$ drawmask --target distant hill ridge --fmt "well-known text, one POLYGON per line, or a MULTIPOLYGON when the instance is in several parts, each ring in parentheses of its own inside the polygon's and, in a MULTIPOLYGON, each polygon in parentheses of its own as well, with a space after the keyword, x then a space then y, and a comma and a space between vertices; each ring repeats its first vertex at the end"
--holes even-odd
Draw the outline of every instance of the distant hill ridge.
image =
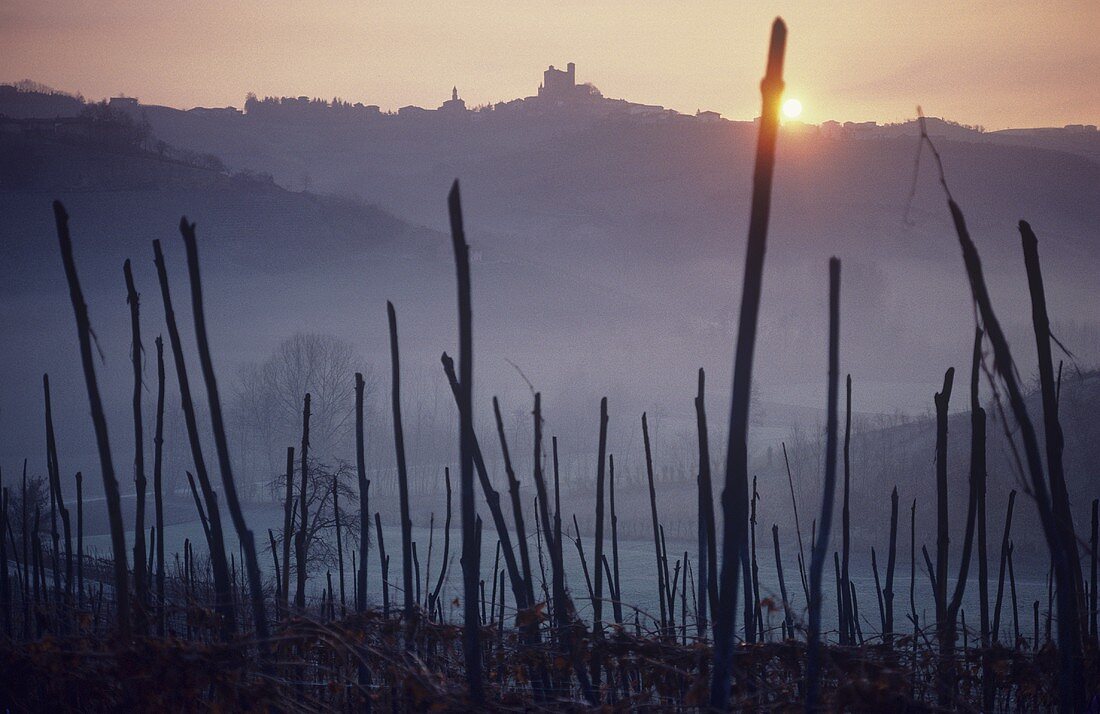
MULTIPOLYGON (((392 112, 382 110, 379 105, 348 101, 337 97, 330 100, 306 96, 260 98, 251 92, 246 95, 243 111, 235 107, 177 109, 156 105, 143 105, 134 97, 119 96, 105 100, 112 108, 137 114, 149 109, 180 111, 207 118, 212 117, 228 120, 246 115, 270 120, 359 121, 384 120, 421 120, 434 115, 442 119, 482 119, 494 113, 517 117, 569 113, 606 118, 628 118, 638 121, 729 121, 712 111, 697 111, 695 115, 686 115, 664 107, 608 98, 591 84, 575 84, 575 66, 570 62, 568 71, 548 67, 536 95, 470 108, 460 99, 458 89, 436 109, 409 105, 392 112)), ((1052 149, 1100 160, 1100 132, 1095 124, 1072 124, 1061 127, 1014 128, 991 131, 931 116, 927 122, 930 135, 964 141, 996 143, 1052 149)), ((31 80, 11 84, 0 84, 0 116, 12 118, 39 118, 77 116, 88 105, 83 97, 56 90, 31 80)), ((915 121, 881 124, 871 121, 860 122, 827 120, 818 125, 787 122, 788 129, 818 132, 826 136, 848 136, 858 138, 890 138, 913 135, 915 121)))
POLYGON ((158 224, 171 227, 181 214, 202 217, 208 231, 221 238, 214 245, 247 263, 288 266, 370 249, 378 255, 423 254, 435 256, 435 246, 443 244, 438 233, 412 225, 379 208, 351 198, 290 191, 275 184, 270 176, 244 171, 230 173, 215 155, 203 155, 153 142, 157 150, 148 149, 144 134, 129 134, 126 115, 120 127, 110 119, 81 116, 49 120, 0 118, 0 201, 11 233, 5 236, 3 255, 10 265, 22 267, 13 283, 21 283, 30 266, 53 257, 42 241, 49 233, 46 206, 56 197, 93 210, 79 217, 113 236, 141 235, 158 224))

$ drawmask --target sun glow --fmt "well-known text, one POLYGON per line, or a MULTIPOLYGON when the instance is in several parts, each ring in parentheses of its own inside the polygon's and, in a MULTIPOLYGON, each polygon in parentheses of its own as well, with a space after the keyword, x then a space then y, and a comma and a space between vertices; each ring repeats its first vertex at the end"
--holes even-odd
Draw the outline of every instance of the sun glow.
POLYGON ((802 112, 803 107, 801 102, 797 99, 791 98, 785 101, 782 106, 782 111, 785 117, 792 119, 799 117, 802 112))

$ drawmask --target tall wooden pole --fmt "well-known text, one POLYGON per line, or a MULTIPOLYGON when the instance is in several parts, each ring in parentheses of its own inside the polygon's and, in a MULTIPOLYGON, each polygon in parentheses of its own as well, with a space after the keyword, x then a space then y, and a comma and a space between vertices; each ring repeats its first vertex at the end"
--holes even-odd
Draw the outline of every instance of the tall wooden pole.
POLYGON ((462 552, 464 621, 463 634, 463 647, 469 696, 475 707, 484 703, 479 620, 477 606, 480 554, 475 534, 474 469, 474 432, 472 402, 473 386, 473 357, 471 291, 468 246, 465 239, 458 182, 454 182, 448 200, 449 212, 456 267, 459 338, 459 404, 461 437, 460 442, 460 508, 463 537, 462 552))
POLYGON ((828 382, 825 469, 824 488, 819 531, 812 549, 810 573, 810 590, 806 701, 806 712, 814 712, 818 707, 820 684, 821 584, 833 513, 836 478, 838 378, 839 370, 839 310, 840 262, 834 257, 830 260, 829 335, 828 382))
POLYGON ((68 215, 61 203, 55 200, 53 207, 62 258, 75 317, 81 358, 99 456, 110 527, 115 583, 117 621, 120 634, 127 641, 131 633, 129 593, 129 578, 120 493, 112 458, 106 420, 95 371, 91 340, 92 332, 87 308, 77 274, 68 224, 68 215))
POLYGON ((734 613, 737 597, 739 560, 747 541, 748 495, 747 439, 752 373, 762 282, 779 120, 778 113, 784 85, 782 75, 787 32, 785 23, 779 18, 773 23, 766 72, 761 84, 762 106, 753 182, 753 194, 746 254, 734 372, 728 437, 725 484, 722 497, 724 514, 722 548, 723 558, 720 571, 719 606, 715 622, 715 656, 710 695, 710 708, 725 711, 729 705, 733 647, 734 613))

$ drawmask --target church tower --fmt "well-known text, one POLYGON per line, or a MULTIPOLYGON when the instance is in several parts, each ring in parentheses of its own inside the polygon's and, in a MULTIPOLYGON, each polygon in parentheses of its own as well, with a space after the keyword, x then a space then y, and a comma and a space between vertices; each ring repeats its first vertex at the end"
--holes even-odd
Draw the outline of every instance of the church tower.
POLYGON ((452 94, 451 99, 444 101, 438 110, 443 113, 460 114, 465 113, 467 110, 465 103, 458 95, 457 87, 452 87, 452 94))

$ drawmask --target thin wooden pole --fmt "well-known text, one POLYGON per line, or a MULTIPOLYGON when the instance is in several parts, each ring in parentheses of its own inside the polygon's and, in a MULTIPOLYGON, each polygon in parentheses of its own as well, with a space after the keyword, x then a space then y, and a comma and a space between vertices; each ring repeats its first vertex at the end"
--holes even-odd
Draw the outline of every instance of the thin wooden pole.
POLYGON ((1037 651, 1039 647, 1040 635, 1040 601, 1036 599, 1033 603, 1033 629, 1032 650, 1037 651))
POLYGON ((382 527, 381 522, 380 515, 377 511, 375 514, 375 522, 379 555, 380 567, 382 576, 383 608, 384 617, 388 619, 390 607, 389 594, 389 558, 386 554, 382 527))
MULTIPOLYGON (((48 548, 50 555, 50 568, 53 578, 53 585, 52 598, 55 611, 59 611, 62 598, 60 554, 60 536, 57 524, 57 497, 52 482, 48 487, 49 494, 51 523, 50 532, 51 544, 48 548)), ((50 462, 50 471, 56 474, 55 463, 51 457, 50 462)), ((47 605, 51 598, 50 591, 44 591, 47 605)), ((50 482, 56 479, 56 475, 49 478, 50 482)))
POLYGON ((852 605, 852 613, 851 617, 854 627, 853 644, 863 645, 864 641, 859 615, 858 600, 854 584, 850 582, 849 588, 852 605))
MULTIPOLYGON (((403 426, 401 414, 400 373, 400 362, 396 315, 392 302, 387 302, 387 312, 389 323, 391 366, 391 401, 393 417, 394 443, 398 474, 399 500, 402 545, 403 607, 403 615, 407 622, 411 622, 414 610, 414 582, 413 575, 411 523, 406 458, 403 426)), ((412 642, 406 637, 406 646, 411 648, 412 642)))
POLYGON ((798 510, 798 503, 795 494, 793 483, 793 477, 787 452, 785 441, 781 443, 785 463, 795 522, 796 533, 799 549, 799 554, 798 561, 801 581, 805 598, 807 603, 809 602, 809 589, 806 571, 805 570, 805 553, 801 531, 798 510))
MULTIPOLYGON (((957 580, 953 595, 947 606, 947 628, 941 650, 945 655, 946 673, 944 685, 945 702, 954 701, 957 695, 957 670, 955 654, 957 631, 956 625, 969 575, 969 568, 972 556, 980 488, 984 488, 985 454, 985 412, 978 406, 972 412, 971 456, 970 465, 968 505, 963 547, 957 580)), ((976 347, 972 362, 971 378, 972 384, 972 399, 976 401, 976 386, 979 380, 980 351, 976 347)))
POLYGON ((1053 570, 1051 567, 1048 571, 1048 577, 1047 582, 1048 586, 1047 597, 1047 608, 1045 622, 1045 633, 1047 642, 1051 641, 1053 612, 1054 611, 1053 600, 1054 596, 1053 589, 1053 570))
POLYGON ((269 543, 271 551, 275 576, 275 583, 277 602, 281 595, 281 571, 277 547, 273 531, 269 527, 268 531, 269 539, 269 543))
MULTIPOLYGON (((621 627, 623 623, 623 614, 621 596, 620 562, 619 557, 618 530, 618 518, 615 503, 615 482, 614 455, 609 453, 609 499, 611 523, 612 547, 612 576, 611 580, 615 593, 615 599, 613 605, 613 611, 616 624, 621 627)), ((703 627, 705 630, 705 620, 703 627)))
POLYGON ((95 371, 91 340, 92 333, 88 311, 77 275, 68 223, 68 215, 60 201, 54 201, 53 207, 62 258, 75 317, 82 364, 92 417, 100 463, 110 528, 117 605, 116 609, 119 632, 124 640, 129 640, 131 633, 128 566, 119 487, 112 459, 106 420, 95 371))
POLYGON ((549 591, 548 581, 546 575, 545 559, 543 553, 543 528, 541 524, 540 509, 539 499, 537 495, 533 501, 533 509, 535 520, 536 546, 537 557, 540 573, 540 582, 542 598, 542 602, 546 604, 548 617, 552 617, 552 598, 549 591))
POLYGON ((970 464, 972 485, 976 499, 978 575, 980 644, 982 651, 982 707, 984 711, 992 711, 994 704, 994 675, 989 656, 990 638, 989 583, 987 537, 987 517, 986 414, 980 403, 980 371, 982 342, 984 334, 980 327, 976 327, 972 352, 970 398, 971 424, 971 460, 970 464))
POLYGON ((460 509, 463 534, 462 553, 464 615, 463 638, 463 649, 469 696, 475 707, 485 702, 481 662, 481 642, 476 603, 480 555, 475 539, 474 464, 473 375, 472 317, 469 255, 463 226, 459 186, 456 179, 448 198, 450 220, 456 267, 459 339, 460 431, 460 509))
POLYGON ((134 431, 134 480, 136 501, 135 508, 133 563, 134 584, 136 609, 134 619, 138 632, 143 632, 147 625, 148 592, 149 574, 145 571, 146 559, 145 522, 146 490, 147 484, 145 472, 144 445, 144 431, 142 423, 142 350, 139 313, 140 298, 134 282, 130 260, 126 259, 123 266, 131 323, 131 356, 134 381, 132 403, 134 431))
POLYGON ((896 561, 897 529, 898 523, 899 500, 896 484, 891 491, 891 513, 889 547, 886 575, 886 584, 882 594, 885 614, 884 639, 888 644, 892 644, 894 629, 894 580, 896 561))
POLYGON ((944 707, 949 704, 952 690, 950 653, 953 647, 949 639, 953 634, 953 627, 948 614, 947 591, 948 546, 949 542, 947 465, 948 411, 955 368, 948 368, 945 374, 942 390, 935 394, 936 428, 936 461, 937 527, 934 594, 937 638, 939 649, 939 660, 937 668, 937 695, 939 707, 944 707))
POLYGON ((163 443, 165 392, 165 373, 162 337, 158 335, 155 341, 157 356, 157 398, 154 439, 154 469, 153 478, 155 525, 158 536, 156 547, 156 594, 158 635, 164 637, 167 631, 165 593, 166 584, 163 489, 163 443))
MULTIPOLYGON (((52 416, 52 408, 48 376, 43 374, 47 444, 47 455, 50 467, 50 484, 56 505, 62 521, 65 540, 65 547, 66 559, 65 566, 66 588, 66 605, 71 607, 73 597, 73 557, 70 513, 65 504, 60 478, 60 470, 57 452, 56 437, 52 416)), ((56 553, 57 548, 56 527, 54 533, 55 537, 54 548, 56 553)), ((55 582, 59 573, 55 569, 55 582)))
POLYGON ((195 479, 191 472, 187 470, 186 475, 190 489, 200 520, 208 545, 212 545, 212 531, 211 524, 203 507, 203 504, 195 485, 195 479))
POLYGON ((291 549, 291 542, 294 531, 294 498, 293 494, 294 476, 294 461, 295 449, 291 445, 287 450, 285 477, 285 487, 283 531, 281 540, 283 569, 281 574, 280 601, 280 608, 284 615, 289 606, 291 549))
POLYGON ((326 613, 328 620, 331 620, 335 618, 335 610, 333 592, 332 574, 330 570, 326 570, 326 579, 327 585, 326 592, 328 596, 327 601, 328 606, 327 611, 322 611, 326 613))
POLYGON ((333 494, 333 507, 337 546, 338 566, 341 617, 345 617, 347 613, 346 609, 345 586, 345 574, 343 554, 342 527, 340 515, 338 479, 334 475, 332 488, 333 494))
POLYGON ((1012 520, 1016 490, 1012 489, 1009 494, 1001 546, 1001 552, 998 579, 998 585, 993 617, 993 621, 991 633, 994 642, 1000 642, 1000 630, 1002 605, 1008 556, 1011 544, 1010 537, 1012 520))
POLYGON ((840 261, 833 257, 829 263, 830 296, 829 301, 829 351, 825 471, 824 488, 820 525, 813 548, 810 572, 810 605, 807 668, 806 711, 811 713, 817 709, 820 689, 821 582, 832 518, 836 480, 838 376, 839 368, 839 319, 840 261))
POLYGON ((1008 568, 1010 587, 1010 591, 1013 613, 1014 639, 1013 649, 1017 648, 1021 637, 1019 621, 1019 615, 1016 584, 1014 574, 1014 565, 1013 561, 1014 543, 1010 542, 1008 550, 1008 568))
MULTIPOLYGON (((541 393, 535 393, 534 398, 533 421, 534 448, 533 457, 533 477, 535 482, 537 496, 536 501, 538 509, 536 513, 536 518, 541 521, 542 532, 551 556, 551 582, 555 577, 553 573, 555 566, 554 554, 555 547, 553 527, 549 514, 549 497, 542 466, 542 438, 541 393)), ((555 609, 558 603, 555 597, 553 603, 555 609)), ((540 552, 540 566, 541 564, 541 550, 540 552)))
POLYGON ((75 475, 77 495, 77 562, 76 566, 77 570, 78 606, 83 606, 84 586, 84 559, 83 536, 83 503, 82 472, 78 471, 75 475))
MULTIPOLYGON (((761 601, 759 581, 759 570, 756 549, 757 504, 760 497, 757 488, 757 478, 754 474, 752 485, 751 507, 750 516, 750 546, 751 578, 754 614, 754 620, 757 630, 757 641, 763 642, 765 637, 761 601)), ((682 610, 681 616, 683 620, 686 616, 686 612, 682 610)))
POLYGON ((157 270, 169 339, 173 353, 178 385, 191 454, 209 520, 208 543, 212 567, 216 601, 215 606, 220 617, 223 638, 227 639, 236 631, 235 616, 231 600, 229 566, 225 552, 224 535, 216 496, 210 481, 203 453, 183 350, 172 302, 166 265, 159 240, 153 240, 154 260, 157 270))
POLYGON ((439 599, 442 588, 445 581, 449 563, 450 535, 452 512, 452 488, 449 468, 445 467, 446 501, 447 506, 444 530, 444 547, 440 572, 434 588, 429 597, 429 615, 432 613, 439 599))
POLYGON ((180 228, 185 247, 191 290, 193 319, 200 364, 206 388, 212 429, 227 506, 243 553, 248 580, 255 633, 259 646, 262 661, 266 660, 268 627, 264 601, 263 584, 253 532, 248 528, 239 499, 233 472, 221 405, 206 327, 195 226, 181 217, 180 228))
POLYGON ((414 540, 412 543, 412 553, 414 576, 414 601, 415 607, 418 607, 421 599, 421 572, 418 554, 417 542, 414 540))
MULTIPOLYGON (((607 398, 603 397, 600 404, 600 418, 596 483, 594 546, 595 571, 594 576, 595 597, 593 603, 593 635, 597 641, 602 638, 603 630, 602 618, 604 574, 600 566, 604 553, 604 499, 606 472, 607 427, 608 421, 607 398)), ((595 688, 599 690, 601 678, 601 660, 598 649, 593 655, 591 662, 592 681, 595 688)))
MULTIPOLYGON (((561 517, 559 461, 556 435, 552 440, 552 453, 554 480, 554 497, 555 505, 553 535, 551 551, 555 625, 562 649, 571 663, 584 697, 594 707, 597 702, 596 694, 582 662, 580 648, 573 635, 574 606, 565 587, 565 579, 563 557, 563 535, 561 517)), ((541 419, 540 399, 536 393, 536 420, 541 419)))
POLYGON ((698 369, 698 391, 695 399, 699 460, 698 485, 698 533, 699 543, 698 566, 699 638, 706 638, 708 626, 708 614, 712 616, 718 605, 717 551, 714 505, 709 446, 709 436, 705 406, 705 373, 702 367, 698 369))
POLYGON ((47 599, 42 550, 40 536, 40 514, 41 508, 40 504, 36 504, 34 522, 32 533, 33 568, 32 572, 33 592, 33 606, 36 617, 36 636, 41 639, 43 632, 44 617, 42 611, 45 604, 39 601, 47 599))
POLYGON ((659 521, 657 511, 653 467, 647 417, 643 412, 642 419, 642 427, 645 452, 652 526, 656 557, 657 583, 659 598, 660 622, 661 633, 663 633, 667 624, 666 588, 659 528, 659 521))
POLYGON ((579 531, 579 526, 575 514, 572 515, 575 535, 575 544, 581 564, 583 573, 590 602, 594 602, 595 596, 591 578, 579 531))
POLYGON ((308 450, 310 442, 309 432, 310 426, 311 395, 307 392, 303 399, 302 433, 300 455, 300 471, 299 522, 295 535, 296 563, 296 578, 297 584, 295 598, 295 606, 299 613, 304 612, 305 607, 306 585, 308 574, 308 506, 307 495, 309 466, 308 461, 308 450))
POLYGON ((871 558, 872 570, 875 582, 875 588, 880 617, 881 630, 883 634, 883 640, 886 641, 886 634, 887 630, 885 609, 879 575, 876 550, 873 546, 871 549, 871 558))
POLYGON ((1089 626, 1090 636, 1095 646, 1098 635, 1098 595, 1097 591, 1098 581, 1098 557, 1100 557, 1100 521, 1098 510, 1100 506, 1100 499, 1094 499, 1092 504, 1090 568, 1090 583, 1089 626))
POLYGON ((1051 350, 1052 339, 1043 278, 1038 250, 1038 240, 1028 222, 1020 220, 1019 224, 1032 307, 1032 319, 1037 348, 1040 388, 1042 398, 1045 446, 1049 474, 1051 499, 1055 519, 1062 530, 1062 548, 1066 550, 1074 586, 1074 597, 1080 597, 1083 590, 1083 581, 1072 513, 1065 478, 1063 461, 1064 437, 1058 414, 1058 399, 1051 350))
POLYGON ((7 487, 3 487, 0 491, 0 608, 3 612, 4 626, 4 633, 7 638, 12 638, 12 618, 11 607, 12 601, 10 587, 7 548, 7 532, 9 527, 8 518, 9 493, 7 487))
POLYGON ((30 606, 30 579, 32 575, 29 557, 30 534, 28 528, 27 469, 27 460, 24 458, 23 465, 20 497, 21 509, 20 520, 22 551, 23 575, 22 581, 23 589, 22 597, 23 605, 23 630, 22 635, 24 640, 30 640, 31 611, 30 606))
MULTIPOLYGON (((675 600, 673 596, 673 589, 675 584, 670 576, 669 567, 669 560, 664 527, 662 523, 659 527, 661 555, 661 564, 665 589, 665 600, 668 609, 667 613, 668 617, 667 625, 669 632, 674 633, 675 627, 675 600)), ((745 582, 749 582, 748 577, 745 582)))
POLYGON ((838 633, 838 639, 843 646, 847 644, 846 634, 849 624, 846 619, 844 607, 844 586, 841 576, 840 558, 838 552, 834 550, 834 563, 837 613, 838 633))
POLYGON ((520 485, 513 468, 511 461, 498 400, 494 396, 493 403, 494 416, 508 484, 517 541, 517 548, 520 555, 521 571, 527 602, 532 604, 534 600, 533 580, 527 538, 519 489, 520 485))
POLYGON ((942 390, 935 394, 936 422, 936 457, 937 527, 935 572, 937 585, 935 593, 936 617, 942 628, 946 626, 948 547, 949 541, 947 459, 948 406, 953 384, 954 368, 949 368, 945 374, 942 390))
POLYGON ((365 458, 365 434, 364 401, 365 382, 362 373, 355 373, 356 458, 360 523, 359 544, 359 559, 360 567, 356 573, 356 612, 361 613, 366 612, 367 578, 367 567, 369 551, 369 490, 370 482, 367 478, 365 458))
POLYGON ((500 540, 498 538, 495 553, 495 562, 494 562, 492 591, 489 599, 490 603, 490 611, 488 621, 492 623, 496 623, 496 613, 497 601, 496 597, 498 585, 500 550, 500 540))
POLYGON ((779 535, 779 529, 777 524, 773 524, 772 532, 777 575, 780 587, 784 617, 785 631, 788 637, 793 638, 794 631, 792 614, 783 572, 779 535))
POLYGON ((854 644, 852 631, 854 623, 852 600, 849 587, 850 547, 850 455, 852 381, 850 373, 846 379, 845 426, 843 448, 843 476, 841 573, 842 595, 841 601, 842 619, 840 626, 840 644, 854 644))
POLYGON ((1084 703, 1085 691, 1082 655, 1082 634, 1088 635, 1088 619, 1082 615, 1085 610, 1084 583, 1079 551, 1063 462, 1064 436, 1058 413, 1058 393, 1052 361, 1050 325, 1038 248, 1038 240, 1030 225, 1022 219, 1019 224, 1032 307, 1032 319, 1037 349, 1039 378, 1043 409, 1043 432, 1053 520, 1060 536, 1060 551, 1055 560, 1065 572, 1058 585, 1059 611, 1059 647, 1063 664, 1072 670, 1065 675, 1073 701, 1079 706, 1084 703), (1064 625, 1063 619, 1072 623, 1076 630, 1064 625), (1068 587, 1070 592, 1061 592, 1068 587))

